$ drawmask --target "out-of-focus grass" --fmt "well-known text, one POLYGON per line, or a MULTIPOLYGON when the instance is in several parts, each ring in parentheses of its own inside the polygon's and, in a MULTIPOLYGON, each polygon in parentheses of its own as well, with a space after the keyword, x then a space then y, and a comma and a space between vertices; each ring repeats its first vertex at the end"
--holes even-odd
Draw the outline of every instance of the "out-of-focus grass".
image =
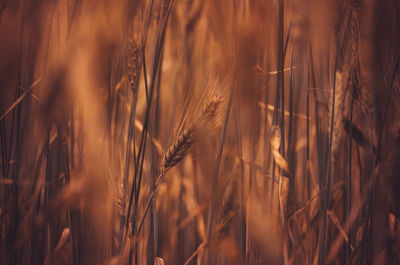
POLYGON ((286 264, 400 264, 399 245, 399 128, 398 124, 400 40, 397 30, 400 7, 397 1, 315 0, 240 1, 146 0, 60 0, 2 1, 0 7, 0 264, 286 264))

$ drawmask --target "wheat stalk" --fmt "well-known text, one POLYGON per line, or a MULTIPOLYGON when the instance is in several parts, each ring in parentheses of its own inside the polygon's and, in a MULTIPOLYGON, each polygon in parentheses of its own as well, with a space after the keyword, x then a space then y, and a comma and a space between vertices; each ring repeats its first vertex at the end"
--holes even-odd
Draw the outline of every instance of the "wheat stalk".
POLYGON ((146 206, 144 214, 140 222, 137 232, 139 234, 145 218, 147 214, 154 196, 156 193, 160 184, 164 178, 166 172, 177 164, 185 157, 193 143, 194 135, 194 127, 190 126, 189 128, 182 131, 167 151, 164 156, 162 161, 161 166, 160 172, 152 192, 151 193, 146 206))
MULTIPOLYGON (((163 157, 161 164, 160 172, 150 196, 146 206, 144 214, 140 222, 137 231, 138 235, 140 231, 153 199, 157 191, 159 186, 163 180, 167 171, 179 163, 187 154, 194 141, 195 127, 193 124, 184 129, 183 129, 176 139, 170 146, 167 150, 163 157)), ((197 119, 210 118, 214 117, 219 106, 222 101, 223 101, 222 97, 215 96, 207 102, 203 108, 201 113, 197 119)))

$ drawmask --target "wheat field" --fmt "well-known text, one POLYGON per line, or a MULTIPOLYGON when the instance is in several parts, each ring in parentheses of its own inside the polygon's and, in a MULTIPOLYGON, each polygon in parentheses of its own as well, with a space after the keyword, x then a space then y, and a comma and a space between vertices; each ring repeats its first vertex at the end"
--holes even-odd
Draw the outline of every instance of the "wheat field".
POLYGON ((0 0, 0 264, 43 265, 173 265, 239 264, 244 265, 272 264, 293 265, 395 265, 400 263, 400 0, 89 0, 0 0))

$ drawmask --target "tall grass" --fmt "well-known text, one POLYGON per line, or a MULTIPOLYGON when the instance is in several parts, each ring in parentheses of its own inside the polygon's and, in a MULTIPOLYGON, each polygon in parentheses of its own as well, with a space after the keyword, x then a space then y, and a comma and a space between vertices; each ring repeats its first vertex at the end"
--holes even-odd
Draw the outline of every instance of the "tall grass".
POLYGON ((37 0, 0 1, 0 264, 110 264, 198 264, 303 264, 307 265, 326 264, 400 264, 400 208, 399 95, 400 35, 397 28, 400 23, 400 3, 396 0, 306 0, 249 1, 137 0, 37 0))

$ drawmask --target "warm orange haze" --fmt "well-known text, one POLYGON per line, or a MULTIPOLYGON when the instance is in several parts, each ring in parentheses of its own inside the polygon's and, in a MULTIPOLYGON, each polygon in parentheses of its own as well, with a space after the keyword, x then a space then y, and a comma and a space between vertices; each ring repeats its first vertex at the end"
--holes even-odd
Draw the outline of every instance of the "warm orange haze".
POLYGON ((395 265, 400 263, 400 0, 200 0, 0 0, 0 265, 255 265, 262 264, 303 265, 395 265))

